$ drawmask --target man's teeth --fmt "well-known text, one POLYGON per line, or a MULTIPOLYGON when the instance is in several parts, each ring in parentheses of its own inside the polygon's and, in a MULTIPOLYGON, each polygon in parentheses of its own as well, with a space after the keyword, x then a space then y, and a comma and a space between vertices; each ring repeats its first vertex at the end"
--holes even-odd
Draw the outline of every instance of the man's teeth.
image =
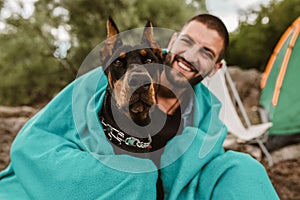
POLYGON ((192 70, 181 62, 178 62, 178 65, 183 69, 190 72, 191 70, 192 72, 192 70))

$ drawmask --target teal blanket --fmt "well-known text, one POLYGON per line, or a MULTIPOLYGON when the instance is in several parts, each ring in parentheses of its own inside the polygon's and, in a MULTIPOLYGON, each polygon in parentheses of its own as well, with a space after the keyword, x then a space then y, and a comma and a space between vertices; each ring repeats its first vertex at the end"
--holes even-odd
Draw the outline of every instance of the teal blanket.
MULTIPOLYGON (((11 150, 11 162, 7 168, 0 173, 0 200, 27 199, 35 199, 39 200, 48 199, 62 200, 69 199, 111 199, 156 199, 156 183, 158 175, 156 167, 151 160, 133 157, 128 155, 115 155, 112 146, 106 138, 98 119, 97 114, 101 109, 107 81, 101 68, 97 68, 74 81, 53 99, 49 104, 26 123, 13 142, 11 150)), ((262 165, 247 155, 231 151, 224 152, 222 144, 227 132, 226 128, 218 119, 220 104, 201 83, 195 87, 196 97, 196 109, 193 126, 186 127, 181 134, 173 138, 167 145, 161 159, 161 173, 166 199, 279 199, 262 165)))

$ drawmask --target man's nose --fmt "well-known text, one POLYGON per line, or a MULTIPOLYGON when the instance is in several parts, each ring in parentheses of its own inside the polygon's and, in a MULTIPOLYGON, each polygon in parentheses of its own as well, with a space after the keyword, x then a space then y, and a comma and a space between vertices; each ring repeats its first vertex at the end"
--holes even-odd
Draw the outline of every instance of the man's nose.
POLYGON ((192 63, 196 63, 198 59, 198 55, 197 57, 199 51, 199 47, 198 49, 197 45, 192 46, 194 47, 189 48, 185 51, 184 56, 186 60, 192 63))

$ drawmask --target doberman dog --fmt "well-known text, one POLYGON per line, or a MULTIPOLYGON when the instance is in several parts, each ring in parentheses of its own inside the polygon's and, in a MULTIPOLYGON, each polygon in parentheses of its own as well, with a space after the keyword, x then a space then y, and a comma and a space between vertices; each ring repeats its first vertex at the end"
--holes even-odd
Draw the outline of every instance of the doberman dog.
MULTIPOLYGON (((106 135, 113 147, 116 154, 129 154, 134 156, 152 159, 159 169, 161 152, 157 151, 163 148, 166 144, 176 133, 178 123, 174 123, 174 119, 168 118, 162 129, 155 135, 150 135, 138 128, 145 127, 151 123, 155 124, 162 120, 157 117, 150 117, 150 113, 156 103, 156 93, 159 86, 158 82, 162 68, 155 65, 163 64, 164 60, 164 56, 161 49, 158 44, 154 39, 153 32, 153 28, 151 22, 147 21, 140 44, 134 45, 124 45, 117 27, 113 20, 110 16, 107 23, 107 39, 101 51, 100 55, 103 68, 108 80, 108 84, 105 95, 103 107, 99 114, 100 119, 106 135), (155 154, 154 151, 159 152, 155 154)), ((163 199, 163 187, 160 179, 158 176, 157 187, 157 199, 163 199)))
POLYGON ((151 22, 147 21, 140 44, 134 45, 123 44, 119 31, 113 19, 109 17, 107 24, 108 31, 107 38, 101 52, 101 59, 103 68, 108 80, 108 84, 104 101, 104 105, 102 111, 99 116, 105 129, 106 134, 111 141, 117 145, 118 149, 122 149, 131 152, 142 153, 147 152, 151 149, 152 137, 141 132, 136 128, 147 126, 151 121, 150 114, 150 110, 156 103, 156 96, 157 84, 160 73, 160 69, 154 65, 163 63, 162 52, 157 43, 153 38, 153 30, 151 22))

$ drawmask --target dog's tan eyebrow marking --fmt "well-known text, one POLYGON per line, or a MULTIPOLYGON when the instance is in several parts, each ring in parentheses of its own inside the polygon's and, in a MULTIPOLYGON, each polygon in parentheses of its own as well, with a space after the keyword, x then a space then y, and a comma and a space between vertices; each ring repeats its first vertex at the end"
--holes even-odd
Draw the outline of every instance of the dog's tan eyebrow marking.
POLYGON ((143 50, 139 50, 141 51, 139 52, 142 56, 146 56, 147 55, 147 51, 145 49, 141 49, 143 50))
POLYGON ((121 52, 119 56, 121 59, 125 58, 126 57, 126 53, 125 52, 121 52))

